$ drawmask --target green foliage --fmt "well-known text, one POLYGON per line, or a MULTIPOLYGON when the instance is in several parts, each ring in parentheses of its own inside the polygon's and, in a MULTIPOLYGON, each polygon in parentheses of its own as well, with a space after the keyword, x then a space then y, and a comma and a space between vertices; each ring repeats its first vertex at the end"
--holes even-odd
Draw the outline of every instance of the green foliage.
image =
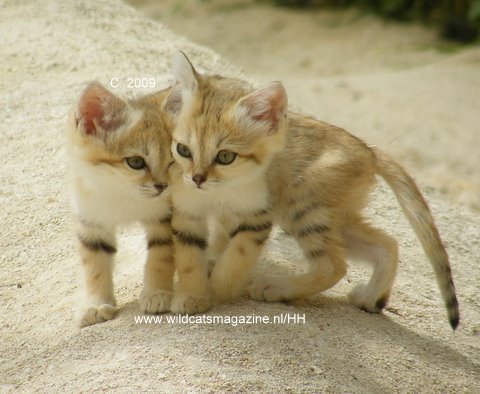
POLYGON ((478 25, 480 25, 480 0, 473 0, 469 12, 469 18, 470 20, 478 25))
POLYGON ((443 36, 447 38, 463 42, 469 42, 475 40, 478 36, 480 29, 480 0, 272 0, 275 4, 283 6, 300 7, 323 6, 338 7, 342 7, 354 5, 372 10, 383 16, 400 20, 413 20, 418 19, 428 23, 433 23, 439 26, 443 36))

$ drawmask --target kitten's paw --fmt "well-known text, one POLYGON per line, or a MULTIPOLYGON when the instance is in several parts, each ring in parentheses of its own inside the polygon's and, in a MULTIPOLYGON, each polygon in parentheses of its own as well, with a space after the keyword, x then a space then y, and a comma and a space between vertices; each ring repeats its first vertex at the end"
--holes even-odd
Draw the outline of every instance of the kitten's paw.
POLYGON ((98 306, 92 306, 85 308, 81 310, 77 313, 77 322, 80 327, 84 327, 95 324, 104 322, 110 320, 114 318, 116 313, 116 309, 113 305, 107 304, 103 304, 98 306))
POLYGON ((172 293, 164 290, 148 291, 144 289, 140 295, 139 301, 140 309, 142 312, 151 314, 164 313, 169 311, 172 298, 172 293))
POLYGON ((190 293, 180 293, 174 295, 171 305, 170 309, 172 313, 177 314, 196 314, 205 312, 211 308, 212 304, 211 298, 208 296, 200 296, 194 295, 190 293))
POLYGON ((365 284, 360 284, 355 286, 348 296, 349 301, 354 305, 363 310, 372 313, 377 313, 381 312, 386 305, 389 297, 388 293, 381 296, 375 295, 369 291, 369 287, 365 284))
POLYGON ((248 291, 251 298, 259 301, 274 302, 278 302, 287 301, 291 298, 287 290, 287 286, 285 283, 277 282, 275 283, 270 280, 261 280, 255 282, 249 286, 248 291))

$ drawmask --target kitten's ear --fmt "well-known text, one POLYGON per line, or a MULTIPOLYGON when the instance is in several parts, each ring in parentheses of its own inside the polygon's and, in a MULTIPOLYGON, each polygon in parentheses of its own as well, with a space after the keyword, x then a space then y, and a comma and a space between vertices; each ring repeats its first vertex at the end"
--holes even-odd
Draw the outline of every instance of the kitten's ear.
POLYGON ((238 101, 235 111, 235 115, 239 123, 247 130, 271 134, 275 133, 278 129, 287 112, 288 102, 287 94, 283 86, 280 82, 273 82, 262 88, 258 89, 238 101))
POLYGON ((90 82, 83 91, 80 97, 78 104, 75 119, 76 117, 77 127, 80 126, 85 133, 91 135, 98 135, 116 130, 125 120, 125 115, 126 103, 114 95, 102 85, 98 82, 90 82))
POLYGON ((165 99, 162 105, 163 110, 172 114, 177 115, 180 111, 182 107, 183 102, 182 91, 181 87, 177 84, 171 88, 171 90, 165 99))
POLYGON ((183 91, 191 94, 198 88, 198 83, 199 75, 183 51, 175 51, 173 56, 172 67, 172 72, 183 91))
POLYGON ((175 115, 177 115, 185 104, 189 103, 193 95, 197 89, 200 76, 195 69, 183 51, 175 51, 172 63, 172 72, 177 82, 163 103, 163 109, 175 115))

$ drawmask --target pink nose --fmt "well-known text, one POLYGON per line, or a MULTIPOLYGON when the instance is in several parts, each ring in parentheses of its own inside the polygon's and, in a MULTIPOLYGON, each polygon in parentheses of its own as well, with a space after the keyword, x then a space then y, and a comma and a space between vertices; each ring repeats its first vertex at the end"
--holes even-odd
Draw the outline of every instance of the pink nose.
POLYGON ((201 184, 205 182, 206 178, 206 176, 202 174, 196 174, 192 176, 192 180, 196 183, 199 188, 201 184))

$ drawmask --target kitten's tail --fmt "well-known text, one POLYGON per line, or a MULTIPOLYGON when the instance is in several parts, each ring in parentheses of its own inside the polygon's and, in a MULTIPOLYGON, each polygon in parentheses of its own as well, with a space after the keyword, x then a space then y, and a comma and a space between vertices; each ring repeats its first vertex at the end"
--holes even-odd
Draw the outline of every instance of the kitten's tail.
POLYGON ((436 275, 437 281, 447 312, 450 324, 454 330, 458 326, 460 317, 458 303, 456 295, 447 253, 441 239, 428 205, 414 181, 406 172, 402 167, 386 154, 377 149, 372 147, 373 155, 374 153, 376 171, 387 183, 393 191, 402 209, 418 237, 426 254, 430 261, 436 275))

